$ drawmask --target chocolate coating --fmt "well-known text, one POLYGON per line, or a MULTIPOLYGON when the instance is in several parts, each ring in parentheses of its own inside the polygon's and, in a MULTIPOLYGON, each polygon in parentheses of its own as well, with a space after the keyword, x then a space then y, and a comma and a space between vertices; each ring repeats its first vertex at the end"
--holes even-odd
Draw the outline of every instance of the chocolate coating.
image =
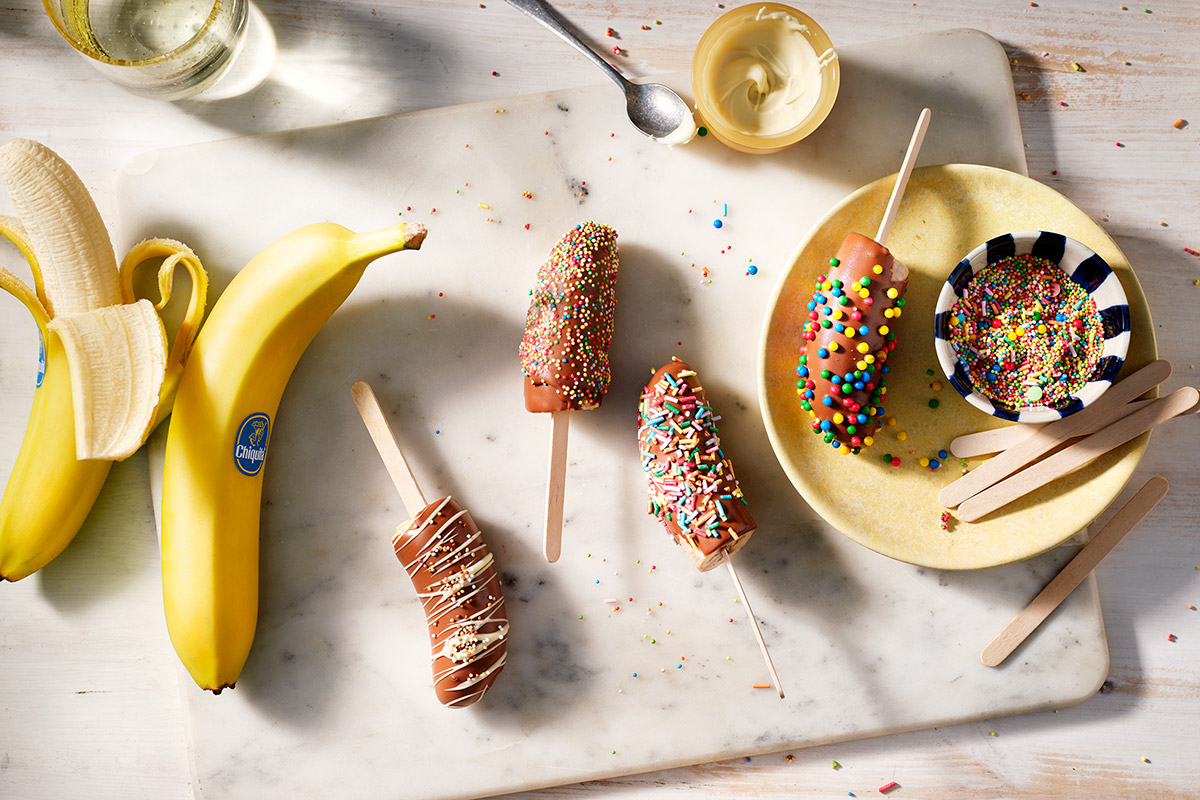
POLYGON ((500 583, 492 557, 476 525, 464 508, 450 496, 429 503, 393 540, 396 554, 408 573, 424 606, 431 644, 434 687, 439 702, 458 709, 475 703, 486 693, 506 663, 506 641, 509 627, 500 583))
POLYGON ((818 277, 803 332, 805 343, 797 370, 797 390, 804 408, 814 418, 812 431, 843 453, 856 453, 873 442, 872 435, 882 423, 889 355, 895 346, 895 322, 903 310, 908 271, 883 245, 858 233, 847 234, 826 274, 818 277))
POLYGON ((525 332, 519 349, 524 377, 524 394, 527 411, 549 412, 598 408, 611 380, 608 352, 611 342, 615 304, 615 282, 619 260, 615 229, 588 221, 574 228, 561 238, 539 269, 527 314, 525 332))
POLYGON ((642 464, 648 482, 648 512, 657 517, 686 552, 700 571, 710 570, 722 561, 722 552, 733 553, 745 545, 756 528, 729 460, 720 448, 716 418, 695 372, 683 361, 674 359, 656 371, 643 390, 639 404, 639 440, 642 464))

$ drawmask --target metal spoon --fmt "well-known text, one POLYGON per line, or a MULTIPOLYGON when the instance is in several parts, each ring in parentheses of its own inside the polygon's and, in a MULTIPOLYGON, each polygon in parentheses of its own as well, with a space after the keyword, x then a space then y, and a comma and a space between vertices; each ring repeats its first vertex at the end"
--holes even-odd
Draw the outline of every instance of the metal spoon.
POLYGON ((571 32, 550 5, 542 0, 506 0, 509 4, 531 17, 573 46, 603 69, 624 91, 629 119, 637 129, 650 137, 668 144, 685 144, 696 134, 696 126, 692 114, 685 101, 668 87, 657 83, 639 84, 629 81, 612 66, 571 32))

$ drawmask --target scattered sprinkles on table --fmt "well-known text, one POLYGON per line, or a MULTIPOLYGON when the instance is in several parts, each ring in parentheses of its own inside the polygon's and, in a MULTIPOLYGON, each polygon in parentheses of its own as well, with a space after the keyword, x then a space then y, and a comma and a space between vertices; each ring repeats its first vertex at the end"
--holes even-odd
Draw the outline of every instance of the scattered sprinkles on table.
POLYGON ((1094 302, 1083 288, 1065 276, 1053 262, 1028 255, 1006 258, 978 272, 952 307, 948 337, 976 390, 1009 411, 1025 407, 1058 407, 1081 389, 1097 364, 1103 347, 1103 325, 1094 302))

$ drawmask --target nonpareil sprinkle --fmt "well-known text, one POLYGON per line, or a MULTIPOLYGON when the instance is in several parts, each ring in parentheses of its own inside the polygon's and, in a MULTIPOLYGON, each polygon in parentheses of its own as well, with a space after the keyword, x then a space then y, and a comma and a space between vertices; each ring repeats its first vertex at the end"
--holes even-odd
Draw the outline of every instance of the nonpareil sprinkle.
POLYGON ((1095 368, 1103 348, 1103 323, 1093 300, 1083 287, 1068 278, 1052 261, 1028 255, 1005 258, 977 272, 949 312, 949 339, 976 390, 1009 411, 1025 407, 1060 407, 1082 388, 1095 368))

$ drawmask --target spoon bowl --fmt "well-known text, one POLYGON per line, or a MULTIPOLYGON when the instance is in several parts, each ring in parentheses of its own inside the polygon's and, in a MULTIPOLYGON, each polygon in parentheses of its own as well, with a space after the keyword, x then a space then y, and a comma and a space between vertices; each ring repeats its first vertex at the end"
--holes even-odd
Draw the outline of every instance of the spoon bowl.
POLYGON ((632 124, 643 133, 655 139, 668 141, 677 136, 685 136, 680 143, 687 143, 697 131, 692 114, 685 101, 676 93, 664 85, 655 83, 641 84, 626 82, 625 89, 627 113, 632 124))

